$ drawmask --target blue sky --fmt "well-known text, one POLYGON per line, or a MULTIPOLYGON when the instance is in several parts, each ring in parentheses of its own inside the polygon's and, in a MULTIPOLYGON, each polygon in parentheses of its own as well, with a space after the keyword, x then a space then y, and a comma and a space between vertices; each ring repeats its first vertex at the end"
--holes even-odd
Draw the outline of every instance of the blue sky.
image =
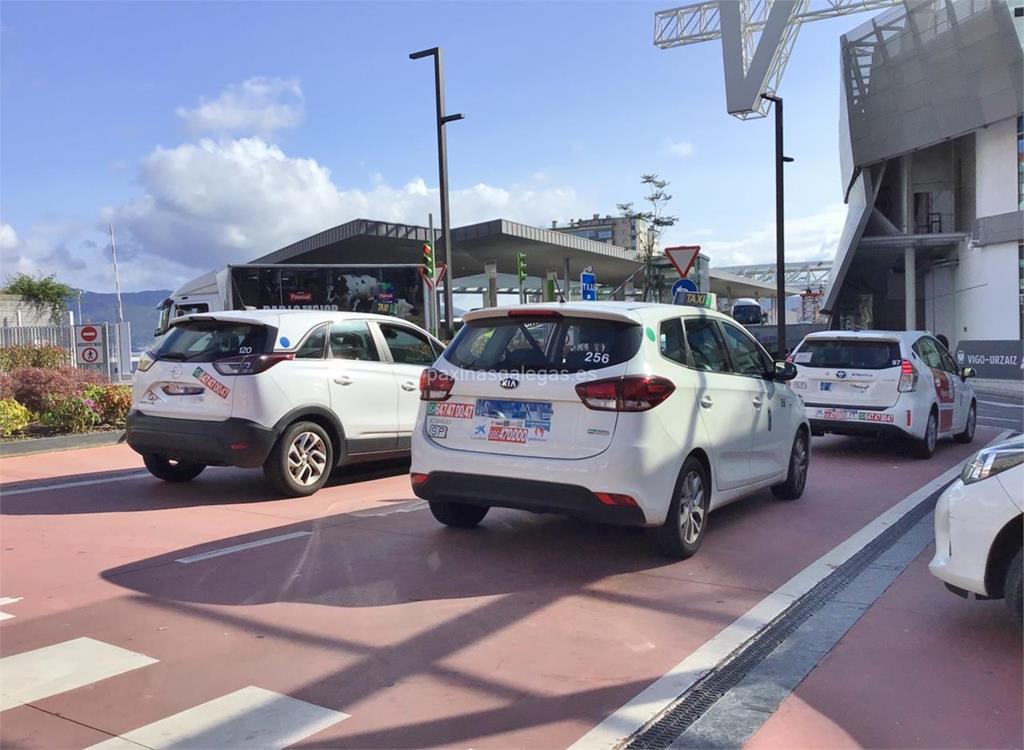
MULTIPOLYGON (((503 217, 539 224, 614 210, 616 202, 640 199, 639 174, 655 171, 671 181, 678 226, 665 240, 703 244, 717 266, 773 258, 772 119, 742 122, 725 114, 719 42, 663 51, 651 44, 654 11, 672 3, 154 3, 80 3, 4 3, 2 7, 0 182, 2 209, 0 240, 5 270, 40 270, 101 292, 112 287, 101 228, 110 219, 117 227, 126 289, 169 287, 222 263, 244 261, 318 230, 361 216, 423 223, 437 202, 431 65, 407 59, 410 51, 441 44, 445 51, 448 110, 465 112, 467 120, 449 125, 449 156, 454 222, 503 217)), ((792 257, 815 258, 831 255, 843 217, 836 151, 839 83, 838 36, 864 19, 863 15, 808 25, 801 32, 780 90, 786 101, 787 152, 797 159, 787 170, 787 230, 792 257)))

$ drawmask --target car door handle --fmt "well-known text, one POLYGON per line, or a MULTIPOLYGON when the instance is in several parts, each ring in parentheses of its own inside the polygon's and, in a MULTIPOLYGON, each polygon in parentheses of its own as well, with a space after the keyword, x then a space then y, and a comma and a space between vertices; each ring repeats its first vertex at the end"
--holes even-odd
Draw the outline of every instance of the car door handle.
POLYGON ((418 384, 412 381, 405 381, 401 383, 401 388, 406 391, 412 391, 417 390, 418 384))
POLYGON ((345 386, 352 384, 353 380, 349 376, 341 375, 333 378, 333 382, 340 385, 345 386))
POLYGON ((711 408, 713 405, 713 400, 710 395, 706 394, 701 397, 700 402, 701 406, 705 408, 711 408))
POLYGON ((761 397, 756 397, 751 400, 755 409, 759 409, 763 406, 763 401, 761 397))

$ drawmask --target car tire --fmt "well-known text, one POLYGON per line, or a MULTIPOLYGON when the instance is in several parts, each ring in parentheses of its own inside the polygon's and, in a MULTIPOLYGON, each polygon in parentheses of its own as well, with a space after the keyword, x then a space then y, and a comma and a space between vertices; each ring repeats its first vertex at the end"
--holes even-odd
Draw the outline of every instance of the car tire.
POLYGON ((1007 569, 1004 585, 1004 594, 1005 602, 1011 616, 1019 627, 1024 628, 1024 584, 1024 569, 1024 560, 1022 560, 1022 553, 1019 549, 1007 569))
POLYGON ((771 491, 777 499, 789 501, 799 499, 804 491, 810 459, 810 443, 805 430, 799 429, 794 439, 789 462, 788 474, 785 482, 771 487, 771 491))
POLYGON ((490 507, 445 500, 430 500, 429 505, 431 512, 437 521, 449 527, 467 529, 476 527, 488 513, 490 507))
POLYGON ((936 449, 938 430, 938 416, 937 411, 933 408, 929 414, 928 420, 924 437, 916 441, 914 445, 914 455, 918 458, 924 460, 930 459, 934 454, 936 449))
POLYGON ((326 484, 334 467, 334 451, 332 441, 324 428, 314 422, 303 421, 292 424, 284 430, 265 461, 263 469, 266 479, 285 497, 302 497, 312 495, 326 484))
POLYGON ((144 454, 143 459, 147 470, 155 477, 164 481, 176 483, 186 482, 196 478, 207 466, 203 464, 172 460, 163 455, 153 454, 144 454))
POLYGON ((969 411, 964 431, 954 436, 957 443, 968 444, 972 442, 975 434, 977 417, 976 402, 972 402, 969 411))
POLYGON ((673 495, 664 524, 650 531, 655 549, 662 555, 678 559, 687 559, 697 552, 706 533, 711 485, 708 473, 701 461, 690 455, 685 461, 674 486, 673 495))

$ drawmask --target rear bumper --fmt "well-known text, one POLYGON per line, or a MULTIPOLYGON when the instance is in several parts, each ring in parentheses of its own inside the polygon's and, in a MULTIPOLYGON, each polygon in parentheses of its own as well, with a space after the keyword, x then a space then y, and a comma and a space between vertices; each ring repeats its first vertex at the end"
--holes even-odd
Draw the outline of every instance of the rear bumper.
POLYGON ((127 417, 126 441, 137 453, 162 455, 172 459, 209 465, 253 468, 262 466, 277 438, 276 431, 247 420, 232 418, 221 421, 190 420, 151 416, 133 410, 127 417))
POLYGON ((891 424, 864 422, 840 421, 817 419, 811 418, 809 422, 813 433, 828 433, 855 436, 898 437, 910 437, 912 433, 901 427, 891 424))
POLYGON ((647 525, 643 511, 638 506, 617 506, 605 505, 589 489, 577 485, 533 480, 441 471, 428 473, 426 482, 412 486, 416 496, 426 500, 446 500, 488 507, 503 507, 540 513, 557 513, 615 525, 638 526, 647 525))

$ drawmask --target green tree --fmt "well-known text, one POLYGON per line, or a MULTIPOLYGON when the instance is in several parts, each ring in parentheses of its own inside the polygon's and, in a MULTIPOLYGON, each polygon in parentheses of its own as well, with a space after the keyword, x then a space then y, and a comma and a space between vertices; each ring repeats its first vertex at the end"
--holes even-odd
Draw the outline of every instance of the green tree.
POLYGON ((20 296, 30 303, 35 310, 40 313, 49 313, 52 323, 56 325, 60 324, 64 317, 68 300, 75 295, 75 290, 71 287, 56 280, 55 275, 33 277, 27 274, 23 273, 8 277, 5 285, 0 292, 20 296))
POLYGON ((643 200, 648 204, 647 210, 635 210, 633 202, 619 203, 617 207, 621 215, 635 221, 638 240, 639 260, 642 264, 644 271, 643 300, 647 300, 653 286, 653 261, 660 244, 660 239, 664 231, 677 223, 678 217, 665 214, 665 210, 672 196, 665 191, 670 183, 662 179, 656 174, 643 174, 640 182, 648 191, 643 200))

